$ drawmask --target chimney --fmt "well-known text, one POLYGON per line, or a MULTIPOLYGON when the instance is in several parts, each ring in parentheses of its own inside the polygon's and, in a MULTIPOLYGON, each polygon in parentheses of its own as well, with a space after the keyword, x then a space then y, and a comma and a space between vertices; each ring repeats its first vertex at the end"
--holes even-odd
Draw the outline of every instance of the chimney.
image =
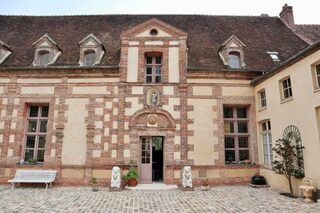
POLYGON ((293 11, 292 6, 288 6, 286 3, 282 8, 282 10, 279 15, 280 17, 288 26, 290 28, 293 30, 295 27, 293 11))

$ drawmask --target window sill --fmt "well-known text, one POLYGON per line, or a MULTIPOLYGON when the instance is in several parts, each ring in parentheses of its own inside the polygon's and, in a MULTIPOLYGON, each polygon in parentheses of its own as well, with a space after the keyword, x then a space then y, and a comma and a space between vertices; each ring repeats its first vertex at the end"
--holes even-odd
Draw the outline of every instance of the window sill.
POLYGON ((267 106, 259 108, 258 112, 263 111, 267 109, 267 106))
POLYGON ((280 103, 282 104, 293 100, 293 97, 289 97, 291 98, 282 99, 280 103))
POLYGON ((44 162, 30 163, 26 162, 22 164, 21 163, 17 163, 18 166, 39 166, 44 165, 44 162))
POLYGON ((262 164, 261 167, 263 169, 272 170, 272 165, 268 165, 262 164))
POLYGON ((316 90, 315 88, 313 92, 315 92, 313 93, 320 92, 320 88, 316 88, 316 90))

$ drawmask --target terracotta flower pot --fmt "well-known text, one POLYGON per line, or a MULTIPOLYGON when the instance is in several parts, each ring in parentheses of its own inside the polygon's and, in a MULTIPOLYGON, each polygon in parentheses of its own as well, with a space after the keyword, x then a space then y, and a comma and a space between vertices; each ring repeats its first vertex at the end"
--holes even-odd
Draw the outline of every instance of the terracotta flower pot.
POLYGON ((134 179, 132 178, 128 180, 127 183, 129 187, 133 187, 137 185, 137 179, 134 179))

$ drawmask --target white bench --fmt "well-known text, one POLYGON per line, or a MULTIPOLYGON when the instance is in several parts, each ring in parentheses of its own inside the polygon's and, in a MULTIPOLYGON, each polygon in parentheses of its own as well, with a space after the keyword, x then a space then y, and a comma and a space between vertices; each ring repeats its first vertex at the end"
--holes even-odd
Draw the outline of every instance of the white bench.
POLYGON ((19 185, 21 183, 44 183, 46 184, 46 188, 47 190, 49 184, 51 188, 52 187, 52 183, 55 179, 57 171, 53 170, 17 170, 15 175, 14 179, 7 181, 12 183, 12 189, 14 188, 16 183, 19 185))

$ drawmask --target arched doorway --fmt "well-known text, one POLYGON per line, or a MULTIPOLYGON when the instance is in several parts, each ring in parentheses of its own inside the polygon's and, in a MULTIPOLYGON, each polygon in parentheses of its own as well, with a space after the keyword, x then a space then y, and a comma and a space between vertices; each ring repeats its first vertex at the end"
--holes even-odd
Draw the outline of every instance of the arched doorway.
POLYGON ((165 168, 172 163, 173 159, 175 128, 176 126, 173 118, 167 111, 157 108, 152 108, 150 109, 145 109, 137 111, 130 119, 129 124, 130 134, 129 132, 131 146, 134 151, 134 158, 135 158, 139 169, 140 177, 140 183, 151 183, 155 181, 163 181, 165 184, 169 175, 165 168))

